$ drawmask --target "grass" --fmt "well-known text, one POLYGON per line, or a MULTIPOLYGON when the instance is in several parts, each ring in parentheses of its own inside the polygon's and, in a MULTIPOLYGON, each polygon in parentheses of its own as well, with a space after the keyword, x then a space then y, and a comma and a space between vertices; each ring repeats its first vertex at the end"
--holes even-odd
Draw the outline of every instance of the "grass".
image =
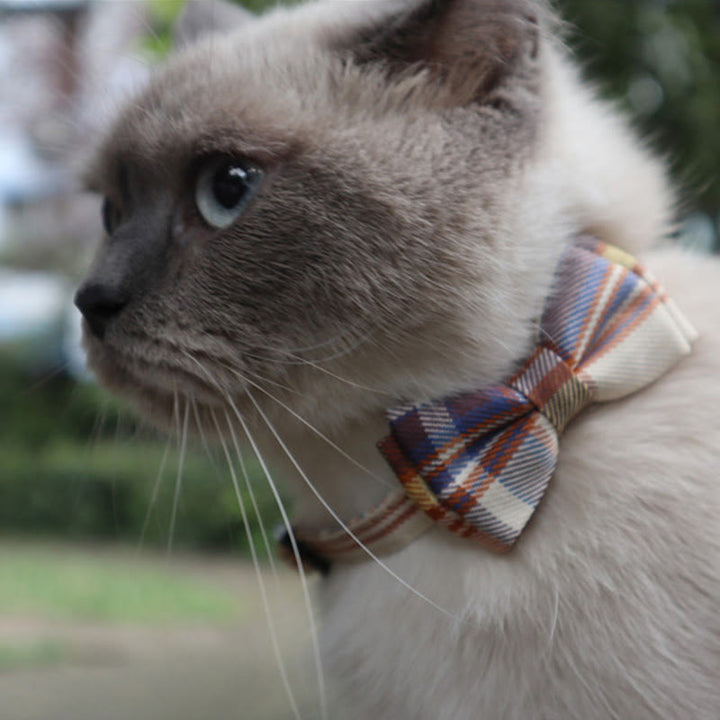
MULTIPOLYGON (((179 571, 168 564, 151 563, 120 554, 94 553, 64 548, 61 552, 40 547, 11 546, 3 548, 0 564, 0 615, 47 618, 57 620, 86 621, 102 623, 143 623, 157 625, 176 623, 227 623, 237 618, 244 612, 241 603, 225 588, 209 584, 179 571)), ((3 661, 3 651, 8 652, 0 646, 0 666, 3 661)))
POLYGON ((62 643, 51 640, 43 640, 22 644, 0 644, 0 672, 5 672, 24 669, 34 669, 51 666, 63 663, 68 655, 68 650, 62 643))

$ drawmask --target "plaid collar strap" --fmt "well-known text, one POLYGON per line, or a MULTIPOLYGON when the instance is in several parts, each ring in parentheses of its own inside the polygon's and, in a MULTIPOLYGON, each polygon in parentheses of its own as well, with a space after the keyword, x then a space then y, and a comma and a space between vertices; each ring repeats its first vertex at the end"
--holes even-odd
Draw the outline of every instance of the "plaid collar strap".
MULTIPOLYGON (((457 395, 437 402, 401 405, 388 411, 391 433, 378 444, 398 477, 403 491, 391 495, 381 506, 349 524, 354 535, 375 554, 386 554, 404 546, 434 523, 500 552, 510 550, 536 509, 556 468, 559 438, 568 422, 590 403, 620 399, 654 382, 690 352, 696 333, 649 272, 625 252, 588 237, 581 237, 564 252, 556 272, 555 287, 541 318, 536 348, 522 368, 504 384, 457 395)), ((298 538, 307 552, 317 558, 340 560, 363 559, 367 553, 344 531, 298 538)))

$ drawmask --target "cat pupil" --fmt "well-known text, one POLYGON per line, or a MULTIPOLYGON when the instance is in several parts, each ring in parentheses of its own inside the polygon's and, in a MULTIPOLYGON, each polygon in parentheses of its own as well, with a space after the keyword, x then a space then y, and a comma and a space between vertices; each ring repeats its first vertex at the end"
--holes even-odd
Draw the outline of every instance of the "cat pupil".
POLYGON ((211 158, 201 166, 195 181, 195 203, 201 217, 211 227, 216 229, 228 227, 242 214, 255 191, 259 188, 263 175, 262 170, 248 161, 231 158, 211 158))
POLYGON ((228 165, 218 169, 213 178, 212 185, 212 189, 214 196, 220 205, 229 210, 235 207, 241 200, 247 189, 247 173, 242 167, 235 165, 228 165))

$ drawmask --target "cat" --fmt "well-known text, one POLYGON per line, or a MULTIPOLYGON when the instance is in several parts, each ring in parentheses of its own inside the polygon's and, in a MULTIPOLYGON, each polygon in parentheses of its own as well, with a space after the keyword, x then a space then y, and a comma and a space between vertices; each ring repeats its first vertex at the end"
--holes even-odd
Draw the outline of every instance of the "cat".
POLYGON ((105 237, 77 297, 90 365, 102 384, 129 399, 160 426, 213 434, 220 443, 247 431, 260 454, 285 463, 283 477, 294 500, 294 527, 336 530, 325 504, 345 523, 381 501, 398 481, 375 446, 388 432, 386 410, 400 402, 434 400, 502 381, 527 357, 562 250, 581 232, 642 257, 700 332, 692 353, 658 382, 623 400, 590 407, 568 425, 548 495, 514 549, 500 556, 436 526, 380 562, 336 563, 318 586, 322 664, 341 700, 324 717, 442 720, 717 718, 720 714, 720 484, 716 479, 720 450, 717 304, 719 261, 666 247, 676 201, 664 169, 611 108, 594 97, 562 45, 562 28, 551 7, 538 0, 384 0, 377 2, 318 2, 257 16, 212 3, 194 5, 180 34, 183 47, 119 115, 88 170, 88 185, 104 196, 105 237))

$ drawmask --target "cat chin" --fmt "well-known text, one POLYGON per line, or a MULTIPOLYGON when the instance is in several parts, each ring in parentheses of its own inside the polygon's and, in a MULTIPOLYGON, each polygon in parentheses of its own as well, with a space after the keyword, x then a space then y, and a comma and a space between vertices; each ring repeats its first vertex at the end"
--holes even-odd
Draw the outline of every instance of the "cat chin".
POLYGON ((213 415, 218 412, 221 417, 226 413, 229 406, 228 397, 197 377, 179 368, 160 367, 132 358, 126 358, 85 332, 83 342, 87 355, 87 365, 101 386, 117 396, 126 400, 144 417, 160 429, 167 432, 177 432, 186 407, 193 409, 188 420, 188 432, 195 434, 202 432, 213 436, 213 415))

